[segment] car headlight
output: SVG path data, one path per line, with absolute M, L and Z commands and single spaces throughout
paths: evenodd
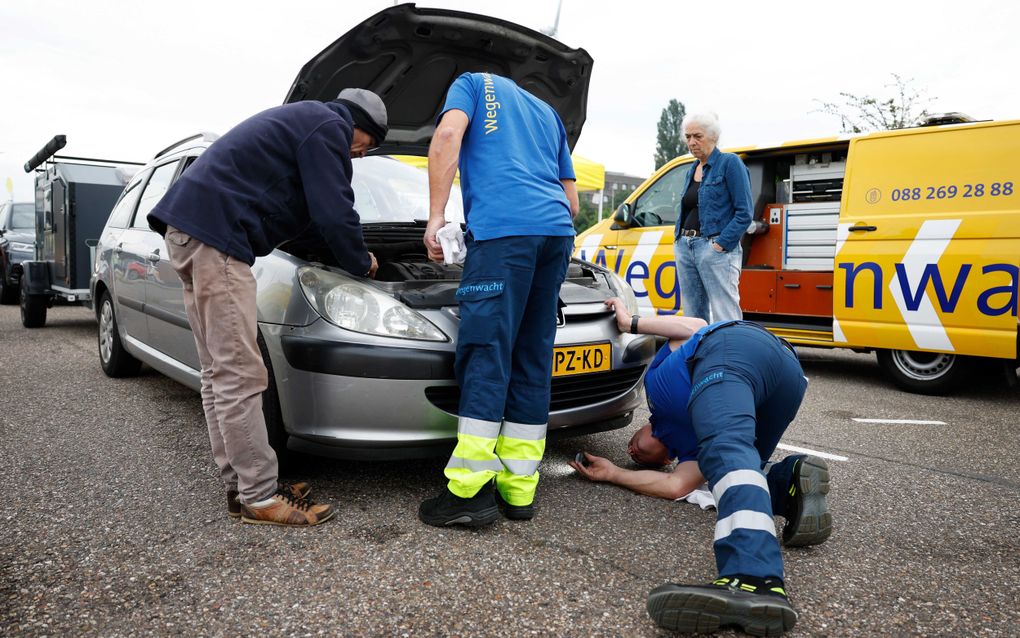
M 368 285 L 340 274 L 313 267 L 300 267 L 298 271 L 298 277 L 303 293 L 309 302 L 324 319 L 344 329 L 367 334 L 427 341 L 446 341 L 447 337 L 434 325 L 418 313 L 408 308 L 396 300 Z
M 12 251 L 23 252 L 34 252 L 34 244 L 25 243 L 17 242 L 11 242 L 10 247 Z
M 607 271 L 607 276 L 610 286 L 613 290 L 615 295 L 623 301 L 628 312 L 633 315 L 638 313 L 638 304 L 636 296 L 632 288 L 625 280 L 615 273 L 611 271 Z

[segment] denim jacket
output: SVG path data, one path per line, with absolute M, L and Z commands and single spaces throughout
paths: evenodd
M 750 223 L 752 216 L 752 200 L 749 171 L 737 155 L 721 152 L 717 147 L 710 155 L 703 170 L 703 178 L 698 195 L 701 234 L 708 237 L 717 236 L 715 241 L 726 251 L 731 251 L 736 247 Z M 696 161 L 687 175 L 684 187 L 684 194 L 691 184 L 699 161 Z M 676 221 L 674 235 L 675 239 L 679 237 L 684 217 L 683 212 Z

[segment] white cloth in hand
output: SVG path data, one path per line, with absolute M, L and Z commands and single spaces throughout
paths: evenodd
M 685 496 L 676 500 L 682 500 L 699 506 L 702 510 L 715 509 L 716 503 L 713 495 L 707 488 L 707 484 L 703 484 L 702 486 L 694 490 Z
M 463 264 L 467 254 L 463 231 L 459 224 L 454 222 L 449 222 L 436 233 L 436 239 L 440 242 L 444 257 L 444 265 Z

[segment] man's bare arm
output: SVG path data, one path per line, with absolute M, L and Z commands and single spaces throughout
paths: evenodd
M 576 218 L 579 211 L 579 202 L 576 185 L 576 181 L 572 179 L 561 179 L 561 185 L 562 184 L 569 203 L 571 218 Z
M 585 466 L 572 461 L 570 465 L 584 477 L 597 482 L 608 482 L 624 487 L 641 494 L 674 500 L 685 496 L 705 482 L 696 461 L 687 461 L 680 463 L 669 473 L 653 470 L 630 470 L 618 467 L 607 459 L 584 453 L 591 465 Z
M 464 135 L 469 123 L 468 114 L 458 109 L 451 109 L 444 114 L 430 143 L 428 171 L 429 179 L 429 218 L 424 239 L 430 258 L 436 261 L 443 261 L 442 249 L 435 235 L 445 224 L 445 212 L 458 166 L 460 150 Z

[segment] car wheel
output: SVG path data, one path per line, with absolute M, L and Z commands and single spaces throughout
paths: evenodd
M 101 366 L 106 375 L 113 378 L 132 376 L 138 373 L 142 363 L 125 350 L 120 337 L 112 299 L 109 292 L 104 292 L 101 298 L 98 315 L 98 335 L 97 340 Z
M 293 455 L 287 447 L 288 436 L 285 427 L 280 406 L 280 400 L 271 359 L 263 337 L 259 332 L 257 341 L 267 372 L 267 387 L 262 396 L 262 409 L 266 425 L 269 444 L 276 453 L 281 471 L 290 464 Z
M 898 387 L 909 392 L 931 395 L 941 395 L 950 393 L 963 383 L 973 368 L 972 362 L 969 358 L 954 354 L 895 350 L 878 350 L 877 355 L 878 361 L 891 381 Z
M 28 293 L 28 278 L 23 276 L 21 280 L 20 291 L 20 306 L 21 318 L 23 326 L 27 328 L 36 328 L 45 326 L 47 312 L 46 297 L 43 295 L 33 295 Z

